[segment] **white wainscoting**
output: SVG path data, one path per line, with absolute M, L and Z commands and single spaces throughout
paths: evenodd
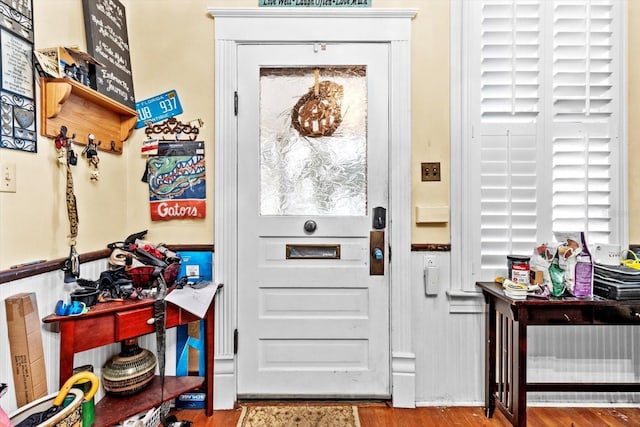
M 484 351 L 484 315 L 471 313 L 450 313 L 447 294 L 450 256 L 449 252 L 412 252 L 413 340 L 416 359 L 416 405 L 482 406 L 484 401 Z M 624 326 L 568 327 L 546 328 L 532 327 L 529 332 L 529 378 L 538 381 L 577 379 L 584 381 L 640 381 L 640 336 L 638 327 Z M 36 292 L 40 318 L 52 312 L 58 299 L 66 299 L 72 285 L 64 284 L 62 271 L 50 273 L 0 285 L 0 382 L 13 383 L 8 341 L 4 299 L 19 292 Z M 640 406 L 640 393 L 529 393 L 529 403 L 533 405 L 558 406 L 563 405 L 598 406 L 608 405 Z M 42 324 L 42 334 L 49 393 L 57 393 L 59 335 Z M 91 364 L 99 377 L 102 364 L 119 351 L 119 344 L 76 354 L 74 366 Z M 425 255 L 434 256 L 438 265 L 441 285 L 436 296 L 424 296 L 423 259 Z M 94 280 L 107 268 L 105 260 L 81 265 L 81 277 Z M 175 331 L 169 330 L 167 336 L 167 375 L 175 374 Z M 10 390 L 0 401 L 0 405 L 7 413 L 16 410 L 15 395 Z M 155 351 L 155 334 L 150 334 L 140 340 L 141 346 Z M 217 367 L 229 361 L 217 358 Z M 104 394 L 100 389 L 98 399 Z
M 58 271 L 48 273 L 7 283 L 0 284 L 0 381 L 8 384 L 9 390 L 0 400 L 0 405 L 6 413 L 10 413 L 17 409 L 15 395 L 13 391 L 13 380 L 4 300 L 13 295 L 24 292 L 35 292 L 40 319 L 54 312 L 55 306 L 58 300 L 68 301 L 69 292 L 77 285 L 64 283 L 64 272 Z M 42 337 L 48 389 L 49 394 L 58 392 L 60 334 L 51 330 L 50 324 L 41 324 Z M 112 356 L 120 351 L 120 344 L 115 344 L 75 354 L 74 363 L 75 367 L 89 364 L 93 366 L 95 374 L 100 378 L 101 368 Z M 166 375 L 175 375 L 175 361 L 176 347 L 175 330 L 168 330 L 166 341 Z M 106 259 L 82 264 L 80 270 L 82 279 L 97 280 L 101 272 L 108 268 Z M 156 348 L 155 334 L 150 334 L 143 337 L 139 340 L 140 346 L 155 352 Z M 105 394 L 101 387 L 96 397 L 97 401 Z
M 414 346 L 416 357 L 416 404 L 420 406 L 439 405 L 468 405 L 483 406 L 484 400 L 484 313 L 450 313 L 446 291 L 449 287 L 450 267 L 450 252 L 412 252 Z M 531 381 L 640 381 L 640 328 L 636 326 L 567 326 L 550 328 L 530 327 L 528 336 L 529 340 L 528 376 Z M 576 405 L 583 406 L 601 406 L 605 405 L 640 406 L 640 393 L 588 393 L 566 392 L 562 393 L 528 393 L 528 402 L 533 405 L 550 406 Z M 440 285 L 436 296 L 425 296 L 424 287 L 423 260 L 425 256 L 434 257 L 439 268 Z

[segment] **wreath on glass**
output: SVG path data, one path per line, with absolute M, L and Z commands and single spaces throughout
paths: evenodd
M 331 81 L 319 81 L 319 70 L 315 69 L 315 83 L 306 94 L 301 97 L 292 109 L 291 115 L 292 125 L 302 136 L 309 137 L 315 137 L 331 136 L 339 126 L 342 121 L 341 109 L 341 105 L 344 93 L 343 86 Z

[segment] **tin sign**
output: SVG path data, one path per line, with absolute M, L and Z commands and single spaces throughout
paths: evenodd
M 136 124 L 136 128 L 140 128 L 146 126 L 147 122 L 155 123 L 177 115 L 182 113 L 183 111 L 177 92 L 172 90 L 141 101 L 136 103 L 136 108 L 138 115 L 138 121 Z
M 323 7 L 349 7 L 353 8 L 360 7 L 371 7 L 372 0 L 260 0 L 259 7 L 314 7 L 318 8 Z

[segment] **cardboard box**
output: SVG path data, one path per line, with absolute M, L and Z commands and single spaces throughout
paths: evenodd
M 532 268 L 530 272 L 530 283 L 531 285 L 535 285 L 543 283 L 544 278 L 544 274 L 543 271 L 538 269 Z
M 206 391 L 202 389 L 198 389 L 191 391 L 187 392 L 180 395 L 176 398 L 174 403 L 176 409 L 204 409 L 206 406 Z
M 182 325 L 177 328 L 177 335 L 176 376 L 187 376 L 191 375 L 200 376 L 204 376 L 205 367 L 204 328 L 204 321 L 191 322 L 187 325 Z
M 41 332 L 41 325 L 35 293 L 21 293 L 6 298 L 5 303 L 12 370 L 17 406 L 21 407 L 47 394 L 48 390 L 46 379 L 46 374 Z
M 213 270 L 212 272 L 213 260 L 213 254 L 210 252 L 188 251 L 181 251 L 177 253 L 181 259 L 180 268 L 178 279 L 187 276 L 189 281 L 206 280 L 212 280 Z
M 177 329 L 176 375 L 181 376 L 195 375 L 198 376 L 204 376 L 205 355 L 204 344 L 204 321 L 198 321 L 185 325 L 181 325 Z M 178 279 L 182 278 L 186 276 L 189 282 L 194 282 L 200 280 L 212 280 L 213 253 L 204 251 L 182 251 L 177 253 L 181 258 L 180 270 L 178 274 Z
M 87 53 L 72 47 L 68 47 L 56 46 L 56 47 L 36 49 L 34 52 L 37 62 L 37 67 L 39 72 L 42 77 L 50 77 L 59 78 L 68 77 L 95 89 L 96 87 L 95 77 L 96 73 L 96 65 L 102 66 L 102 64 Z M 84 72 L 79 72 L 82 66 Z

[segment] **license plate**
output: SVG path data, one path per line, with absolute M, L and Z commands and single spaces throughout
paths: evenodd
M 141 101 L 136 103 L 136 108 L 138 115 L 138 121 L 136 124 L 136 128 L 140 128 L 146 126 L 148 122 L 155 123 L 182 113 L 183 111 L 177 92 L 172 90 Z

